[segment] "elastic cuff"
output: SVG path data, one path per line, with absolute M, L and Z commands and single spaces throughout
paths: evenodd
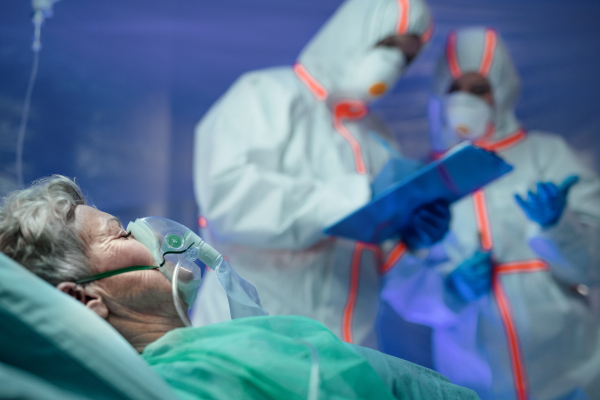
M 548 227 L 541 227 L 538 223 L 531 224 L 527 231 L 527 235 L 528 239 L 539 237 L 556 240 L 556 239 L 568 237 L 576 237 L 579 233 L 577 227 L 579 224 L 576 214 L 568 208 L 566 207 L 558 221 L 558 222 Z

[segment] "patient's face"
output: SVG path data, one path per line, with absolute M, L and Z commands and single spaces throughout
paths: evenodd
M 113 216 L 88 206 L 81 205 L 76 208 L 75 214 L 76 222 L 88 245 L 92 269 L 91 274 L 95 274 L 127 267 L 147 265 L 156 265 L 153 256 L 149 250 L 132 236 L 128 237 L 119 220 Z M 91 283 L 101 287 L 105 295 L 109 308 L 111 304 L 121 306 L 134 311 L 147 313 L 170 314 L 174 309 L 171 294 L 171 285 L 158 269 L 151 269 L 124 273 L 96 281 Z

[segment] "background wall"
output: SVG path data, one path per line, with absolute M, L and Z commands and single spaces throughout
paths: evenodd
M 290 65 L 305 44 L 342 1 L 338 0 L 230 0 L 210 1 L 176 0 L 63 0 L 54 5 L 55 15 L 43 25 L 39 70 L 24 148 L 25 182 L 54 173 L 75 177 L 98 207 L 121 217 L 126 222 L 138 216 L 157 215 L 174 219 L 193 227 L 197 214 L 192 185 L 192 150 L 194 125 L 221 94 L 243 71 L 276 65 Z M 429 78 L 449 28 L 483 24 L 496 27 L 507 41 L 524 82 L 518 114 L 527 127 L 561 133 L 600 172 L 600 142 L 595 138 L 600 129 L 600 116 L 597 95 L 600 91 L 600 23 L 600 3 L 594 1 L 566 0 L 493 1 L 489 0 L 430 0 L 436 23 L 435 38 L 391 95 L 373 106 L 389 123 L 408 156 L 421 157 L 428 151 L 425 111 Z M 0 0 L 0 194 L 15 188 L 15 150 L 21 110 L 33 57 L 31 46 L 32 33 L 30 1 L 23 0 Z

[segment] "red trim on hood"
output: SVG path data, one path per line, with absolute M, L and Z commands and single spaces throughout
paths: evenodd
M 410 0 L 397 0 L 398 6 L 398 13 L 397 34 L 404 34 L 408 33 L 410 18 L 409 20 L 410 8 Z
M 497 41 L 497 36 L 496 32 L 492 29 L 487 29 L 485 33 L 484 49 L 480 66 L 479 73 L 485 77 L 489 75 L 490 70 L 493 63 Z
M 428 43 L 433 34 L 435 27 L 433 20 L 430 20 L 430 22 L 427 28 L 424 33 L 420 36 L 420 40 L 422 44 Z
M 298 62 L 293 65 L 293 69 L 300 81 L 304 83 L 311 92 L 319 101 L 323 101 L 327 98 L 329 94 L 326 88 L 317 81 L 306 69 L 303 65 Z
M 454 79 L 458 79 L 462 74 L 460 66 L 458 62 L 458 58 L 456 52 L 456 43 L 457 35 L 455 31 L 451 31 L 448 37 L 446 48 L 446 55 L 449 69 L 450 73 Z

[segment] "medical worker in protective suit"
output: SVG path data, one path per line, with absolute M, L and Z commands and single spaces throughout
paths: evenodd
M 255 285 L 265 309 L 272 315 L 304 315 L 322 322 L 343 340 L 372 347 L 377 346 L 373 329 L 379 298 L 379 272 L 384 255 L 379 247 L 325 236 L 322 230 L 367 203 L 372 196 L 370 183 L 393 154 L 388 131 L 368 110 L 369 101 L 381 97 L 392 88 L 430 35 L 431 21 L 427 5 L 421 0 L 351 0 L 344 3 L 302 52 L 293 67 L 278 67 L 247 73 L 240 77 L 197 126 L 195 140 L 195 187 L 201 215 L 199 219 L 203 237 L 235 264 L 240 275 Z M 448 206 L 434 205 L 414 216 L 414 231 L 404 233 L 406 241 L 414 247 L 425 246 L 442 238 L 449 224 Z M 221 321 L 228 318 L 226 299 L 214 276 L 207 272 L 192 319 L 198 325 Z
M 485 149 L 495 152 L 515 168 L 512 172 L 453 205 L 451 228 L 444 240 L 419 257 L 406 253 L 388 275 L 382 296 L 405 320 L 433 327 L 432 350 L 435 368 L 454 383 L 475 390 L 482 399 L 600 399 L 600 324 L 581 293 L 586 286 L 599 281 L 598 255 L 600 220 L 600 183 L 594 174 L 582 164 L 560 136 L 528 130 L 516 120 L 514 109 L 519 89 L 519 80 L 504 43 L 493 29 L 473 28 L 450 33 L 435 76 L 434 97 L 430 105 L 432 146 L 438 155 L 465 139 Z

